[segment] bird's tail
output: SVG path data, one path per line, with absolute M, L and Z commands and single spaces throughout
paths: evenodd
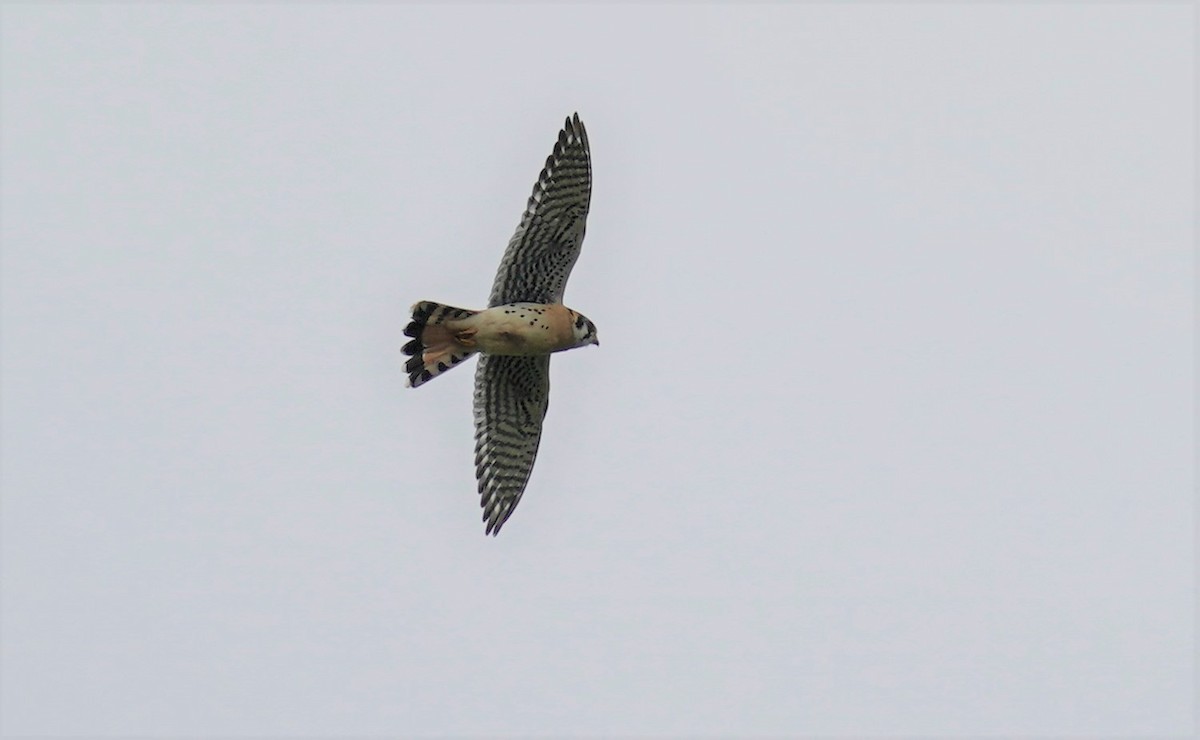
M 473 329 L 454 325 L 480 312 L 445 305 L 429 301 L 422 301 L 412 305 L 412 320 L 404 330 L 404 334 L 413 339 L 404 345 L 403 352 L 409 356 L 405 368 L 408 375 L 408 384 L 412 387 L 417 387 L 465 360 L 477 351 L 472 340 Z

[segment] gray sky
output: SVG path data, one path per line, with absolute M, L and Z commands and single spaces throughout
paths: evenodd
M 1188 4 L 511 6 L 24 4 L 3 7 L 0 70 L 2 168 L 2 727 L 3 734 L 239 735 L 763 734 L 1167 734 L 1192 730 L 1193 582 L 1194 8 Z M 595 184 L 588 235 L 565 300 L 597 322 L 603 345 L 554 357 L 552 401 L 538 463 L 521 505 L 498 538 L 484 538 L 472 469 L 471 368 L 406 390 L 400 349 L 408 305 L 421 298 L 478 307 L 563 118 L 578 109 L 591 135 Z

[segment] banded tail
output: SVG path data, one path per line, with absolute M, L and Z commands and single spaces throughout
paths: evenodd
M 453 322 L 469 318 L 480 312 L 445 305 L 429 301 L 421 301 L 412 306 L 412 320 L 404 330 L 404 334 L 413 339 L 404 345 L 402 351 L 409 356 L 405 366 L 409 385 L 415 388 L 466 360 L 477 351 L 469 340 L 472 329 L 456 330 L 453 326 Z

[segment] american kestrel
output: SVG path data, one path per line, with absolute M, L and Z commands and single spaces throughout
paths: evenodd
M 412 307 L 412 320 L 403 332 L 412 339 L 404 347 L 409 386 L 417 387 L 479 352 L 474 391 L 476 474 L 487 534 L 496 534 L 514 510 L 523 493 L 535 461 L 548 404 L 550 353 L 598 343 L 596 327 L 591 320 L 561 304 L 565 285 L 582 247 L 591 193 L 591 168 L 587 133 L 577 113 L 566 122 L 538 178 L 517 229 L 510 240 L 495 278 L 487 309 L 475 311 L 422 300 Z

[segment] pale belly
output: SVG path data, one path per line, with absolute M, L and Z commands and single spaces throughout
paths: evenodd
M 471 342 L 482 352 L 499 355 L 536 355 L 547 354 L 569 348 L 574 345 L 573 332 L 573 319 L 569 310 L 560 304 L 519 303 L 489 308 L 456 324 L 473 333 L 463 344 Z

